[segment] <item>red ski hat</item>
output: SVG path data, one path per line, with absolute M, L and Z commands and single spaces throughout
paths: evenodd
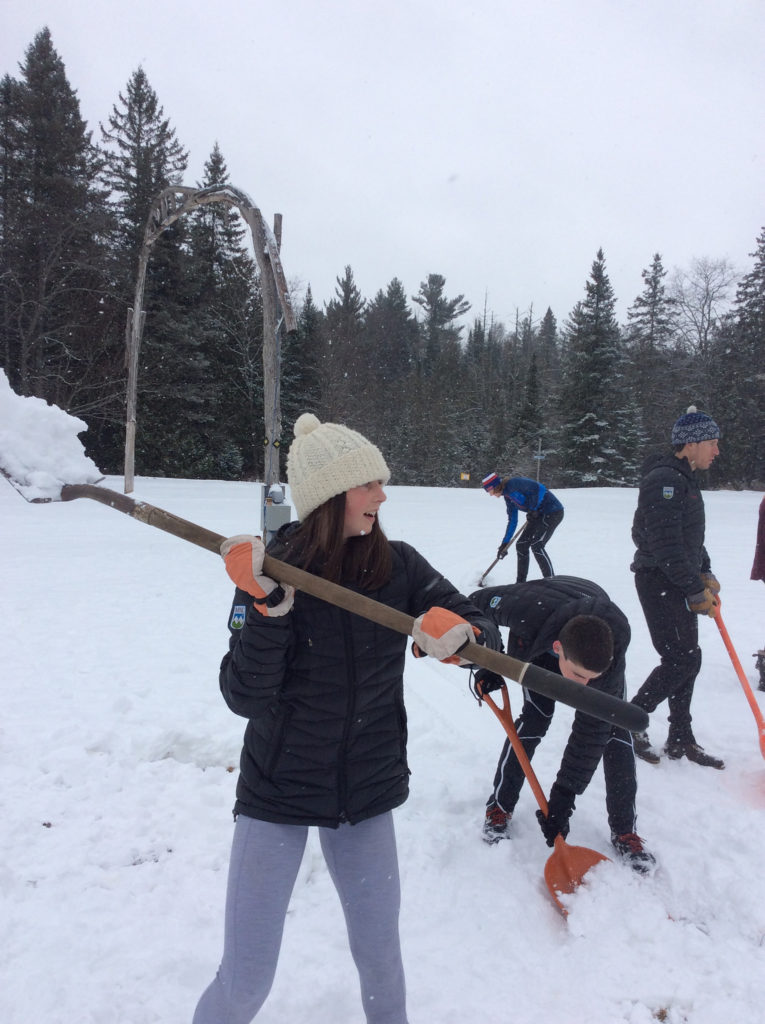
M 501 485 L 501 479 L 496 472 L 492 472 L 482 480 L 482 487 L 489 493 L 490 493 Z

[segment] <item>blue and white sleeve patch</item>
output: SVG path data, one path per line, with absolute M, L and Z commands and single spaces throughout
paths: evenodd
M 246 615 L 246 605 L 234 605 L 232 611 L 230 623 L 230 629 L 237 630 L 242 629 L 245 623 Z
M 664 486 L 662 489 L 662 498 L 670 500 L 674 497 L 674 490 L 675 490 L 673 486 Z

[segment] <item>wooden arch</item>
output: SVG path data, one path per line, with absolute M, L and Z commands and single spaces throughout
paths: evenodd
M 145 316 L 143 305 L 146 274 L 151 248 L 162 232 L 187 212 L 211 203 L 222 203 L 237 207 L 251 230 L 255 257 L 260 272 L 263 309 L 263 352 L 265 443 L 267 447 L 264 478 L 267 486 L 279 481 L 278 444 L 281 432 L 280 381 L 279 367 L 280 333 L 283 327 L 288 333 L 294 331 L 297 325 L 279 253 L 281 233 L 281 214 L 275 214 L 274 232 L 267 225 L 259 209 L 243 191 L 226 184 L 199 189 L 182 186 L 170 186 L 156 196 L 148 216 L 139 258 L 133 307 L 129 309 L 126 333 L 127 363 L 128 370 L 124 475 L 124 493 L 131 493 L 134 485 L 138 361 Z

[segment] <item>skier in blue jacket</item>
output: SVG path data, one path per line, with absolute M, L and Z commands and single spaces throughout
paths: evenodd
M 497 552 L 498 558 L 505 558 L 509 542 L 515 534 L 519 510 L 526 512 L 526 524 L 516 543 L 517 559 L 517 583 L 526 582 L 529 565 L 529 550 L 533 552 L 544 579 L 553 576 L 554 572 L 551 561 L 545 549 L 546 544 L 564 517 L 564 507 L 551 491 L 542 484 L 529 478 L 518 476 L 511 477 L 503 481 L 495 471 L 483 478 L 482 486 L 491 496 L 504 497 L 507 509 L 508 521 L 506 530 Z

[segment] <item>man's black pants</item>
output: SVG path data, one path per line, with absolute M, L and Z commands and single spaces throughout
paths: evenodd
M 635 585 L 654 647 L 661 659 L 660 663 L 651 673 L 632 699 L 633 703 L 649 713 L 665 700 L 669 703 L 669 743 L 688 743 L 694 741 L 690 707 L 695 681 L 701 666 L 702 656 L 698 641 L 698 616 L 688 610 L 683 593 L 669 582 L 666 576 L 659 570 L 638 570 L 635 574 Z

